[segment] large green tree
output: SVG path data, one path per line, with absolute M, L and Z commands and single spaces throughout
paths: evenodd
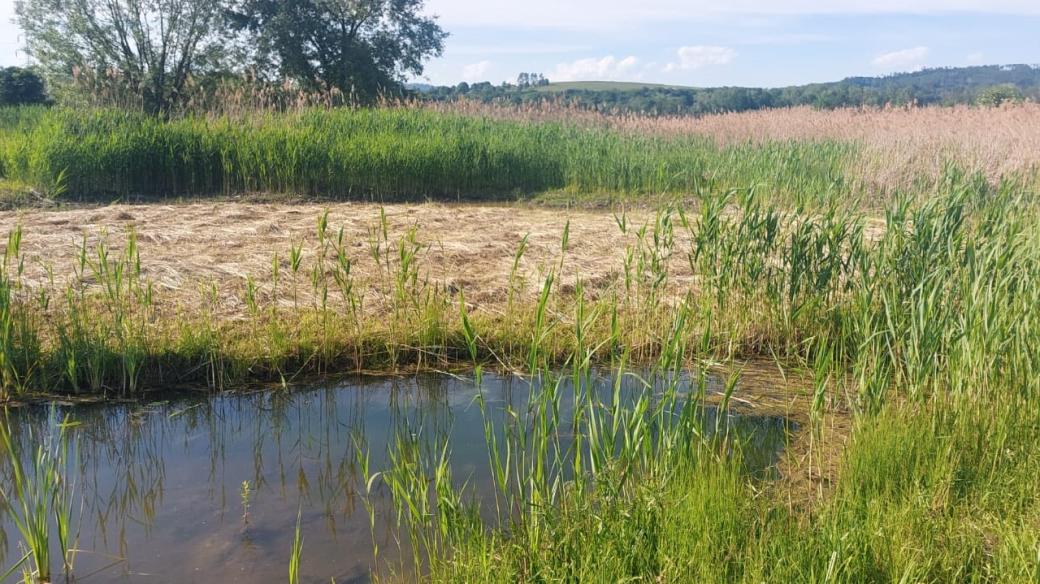
M 48 99 L 43 79 L 32 70 L 18 67 L 5 67 L 0 69 L 0 105 L 19 105 L 47 103 Z
M 16 3 L 16 18 L 27 37 L 28 51 L 38 66 L 55 85 L 67 85 L 77 76 L 88 76 L 99 83 L 117 86 L 138 98 L 142 107 L 151 112 L 164 112 L 181 98 L 192 75 L 209 71 L 221 65 L 227 39 L 222 24 L 227 12 L 226 0 L 21 0 Z
M 336 88 L 365 102 L 399 88 L 408 75 L 422 75 L 426 59 L 441 55 L 446 34 L 432 17 L 423 14 L 424 0 L 241 0 L 235 11 L 237 26 L 251 35 L 259 71 L 295 80 L 309 88 Z

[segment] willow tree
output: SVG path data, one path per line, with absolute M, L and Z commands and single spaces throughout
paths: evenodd
M 84 76 L 129 92 L 146 111 L 156 113 L 166 111 L 182 97 L 193 74 L 208 72 L 220 66 L 223 60 L 227 40 L 223 23 L 228 10 L 224 0 L 21 0 L 16 3 L 16 20 L 25 33 L 28 53 L 54 86 L 67 85 L 77 77 Z

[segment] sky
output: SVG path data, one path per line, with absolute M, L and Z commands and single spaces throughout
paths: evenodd
M 696 86 L 734 85 L 772 87 L 833 80 L 859 75 L 872 76 L 930 67 L 981 64 L 1040 63 L 1040 0 L 507 0 L 426 0 L 426 9 L 450 35 L 443 56 L 431 60 L 419 81 L 437 84 L 514 81 L 520 72 L 542 73 L 552 81 L 612 80 Z M 17 26 L 12 23 L 14 0 L 0 0 L 0 65 L 21 65 L 26 63 Z

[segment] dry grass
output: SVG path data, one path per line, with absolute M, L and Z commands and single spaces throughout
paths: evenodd
M 391 241 L 396 241 L 414 226 L 420 242 L 428 247 L 421 255 L 423 271 L 433 283 L 465 290 L 467 300 L 481 309 L 494 310 L 505 303 L 514 255 L 522 238 L 527 234 L 529 246 L 520 267 L 533 295 L 546 271 L 559 261 L 561 236 L 570 222 L 570 236 L 562 285 L 571 287 L 579 276 L 591 293 L 608 288 L 620 276 L 626 246 L 635 242 L 632 230 L 623 235 L 610 212 L 552 210 L 528 207 L 430 204 L 385 206 L 365 203 L 303 204 L 221 202 L 180 205 L 123 205 L 55 210 L 37 209 L 0 213 L 0 233 L 6 233 L 20 223 L 24 230 L 25 282 L 34 287 L 49 284 L 49 271 L 53 269 L 55 286 L 64 286 L 86 237 L 89 249 L 103 236 L 114 250 L 122 248 L 125 230 L 132 227 L 138 235 L 143 275 L 163 291 L 159 296 L 164 302 L 191 303 L 198 299 L 200 288 L 216 284 L 224 318 L 232 318 L 246 313 L 242 294 L 248 276 L 261 283 L 271 280 L 272 260 L 277 253 L 285 263 L 293 242 L 302 242 L 306 261 L 316 247 L 316 220 L 328 209 L 330 232 L 343 228 L 345 241 L 349 242 L 359 284 L 373 291 L 367 296 L 378 300 L 379 267 L 369 253 L 369 241 L 380 223 L 380 209 L 385 210 Z M 672 286 L 690 286 L 690 270 L 682 258 L 674 259 Z M 649 212 L 629 213 L 629 222 L 638 225 L 653 218 Z M 300 302 L 310 303 L 311 286 L 300 285 Z
M 314 258 L 318 244 L 315 224 L 326 210 L 331 233 L 343 228 L 358 284 L 364 288 L 368 308 L 377 309 L 386 296 L 385 270 L 370 256 L 370 242 L 380 226 L 380 212 L 385 213 L 391 242 L 396 242 L 414 227 L 424 250 L 420 255 L 423 276 L 436 285 L 465 292 L 467 301 L 477 310 L 499 312 L 507 301 L 514 256 L 524 236 L 528 243 L 517 274 L 530 285 L 523 287 L 532 300 L 548 270 L 559 268 L 561 236 L 570 229 L 563 271 L 556 269 L 563 291 L 572 290 L 579 277 L 591 299 L 621 284 L 626 251 L 638 244 L 636 231 L 645 224 L 653 224 L 655 212 L 645 208 L 623 211 L 629 227 L 623 234 L 613 212 L 600 209 L 549 209 L 525 205 L 403 204 L 381 206 L 373 203 L 269 203 L 224 201 L 183 204 L 157 204 L 93 206 L 55 209 L 33 208 L 0 212 L 0 234 L 6 234 L 19 225 L 23 228 L 24 283 L 32 289 L 53 288 L 55 292 L 68 284 L 85 241 L 90 250 L 102 239 L 115 253 L 123 249 L 127 229 L 136 231 L 142 264 L 142 275 L 162 292 L 157 298 L 169 306 L 189 307 L 198 301 L 201 292 L 216 287 L 220 301 L 217 316 L 228 320 L 246 316 L 244 294 L 248 277 L 261 284 L 271 281 L 273 259 L 278 255 L 283 273 L 287 273 L 291 246 L 302 243 L 305 263 Z M 685 254 L 677 253 L 669 261 L 666 295 L 677 299 L 697 285 Z M 883 231 L 883 220 L 868 220 L 866 236 L 876 240 Z M 305 305 L 312 304 L 314 289 L 301 283 L 298 300 Z M 688 233 L 682 230 L 676 232 L 677 249 L 689 249 Z M 278 300 L 288 308 L 293 299 L 282 295 Z
M 644 134 L 671 136 L 692 134 L 710 136 L 720 144 L 751 142 L 832 140 L 857 142 L 865 147 L 857 168 L 849 169 L 853 176 L 880 187 L 910 188 L 915 179 L 938 177 L 947 162 L 956 162 L 969 172 L 980 171 L 991 181 L 1017 174 L 1034 174 L 1040 171 L 1040 103 L 1024 103 L 992 108 L 967 106 L 943 107 L 856 108 L 820 110 L 805 106 L 703 116 L 674 116 L 654 117 L 635 114 L 609 115 L 570 107 L 560 102 L 548 102 L 516 107 L 482 104 L 475 101 L 428 105 L 442 111 L 504 119 L 576 123 Z
M 1036 171 L 1040 160 L 1040 104 L 1024 103 L 997 108 L 981 108 L 967 106 L 821 110 L 805 107 L 716 115 L 699 118 L 662 118 L 654 120 L 622 120 L 621 127 L 645 128 L 653 132 L 686 134 L 693 133 L 709 135 L 724 143 L 776 140 L 811 140 L 828 139 L 860 142 L 867 148 L 859 176 L 871 176 L 881 184 L 904 184 L 916 171 L 935 177 L 947 160 L 957 161 L 970 170 L 983 172 L 992 180 L 1015 173 Z

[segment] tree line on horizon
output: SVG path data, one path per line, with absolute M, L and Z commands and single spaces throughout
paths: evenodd
M 668 115 L 693 115 L 806 105 L 823 108 L 917 104 L 924 105 L 965 103 L 994 104 L 1040 97 L 1040 68 L 1024 65 L 931 69 L 876 78 L 857 77 L 835 82 L 771 89 L 739 87 L 695 88 L 660 86 L 617 89 L 554 89 L 542 73 L 520 73 L 515 84 L 468 83 L 413 91 L 406 80 L 422 76 L 427 60 L 442 54 L 447 33 L 423 11 L 425 0 L 19 0 L 15 2 L 16 22 L 22 28 L 31 68 L 0 68 L 0 105 L 46 103 L 115 105 L 160 114 L 222 100 L 227 95 L 259 90 L 276 104 L 291 104 L 300 95 L 321 95 L 325 104 L 370 104 L 382 99 L 415 97 L 431 100 L 469 99 L 518 105 L 555 99 L 590 110 Z
M 424 98 L 439 101 L 466 99 L 514 105 L 522 105 L 554 100 L 597 111 L 665 115 L 697 115 L 799 106 L 829 109 L 844 107 L 881 107 L 885 106 L 974 104 L 995 106 L 1004 103 L 1040 98 L 1040 67 L 1029 65 L 992 65 L 955 68 L 935 68 L 876 77 L 852 77 L 836 82 L 774 88 L 732 87 L 698 88 L 649 85 L 597 89 L 570 87 L 546 91 L 547 82 L 532 87 L 521 82 L 497 85 L 487 82 L 422 88 Z

